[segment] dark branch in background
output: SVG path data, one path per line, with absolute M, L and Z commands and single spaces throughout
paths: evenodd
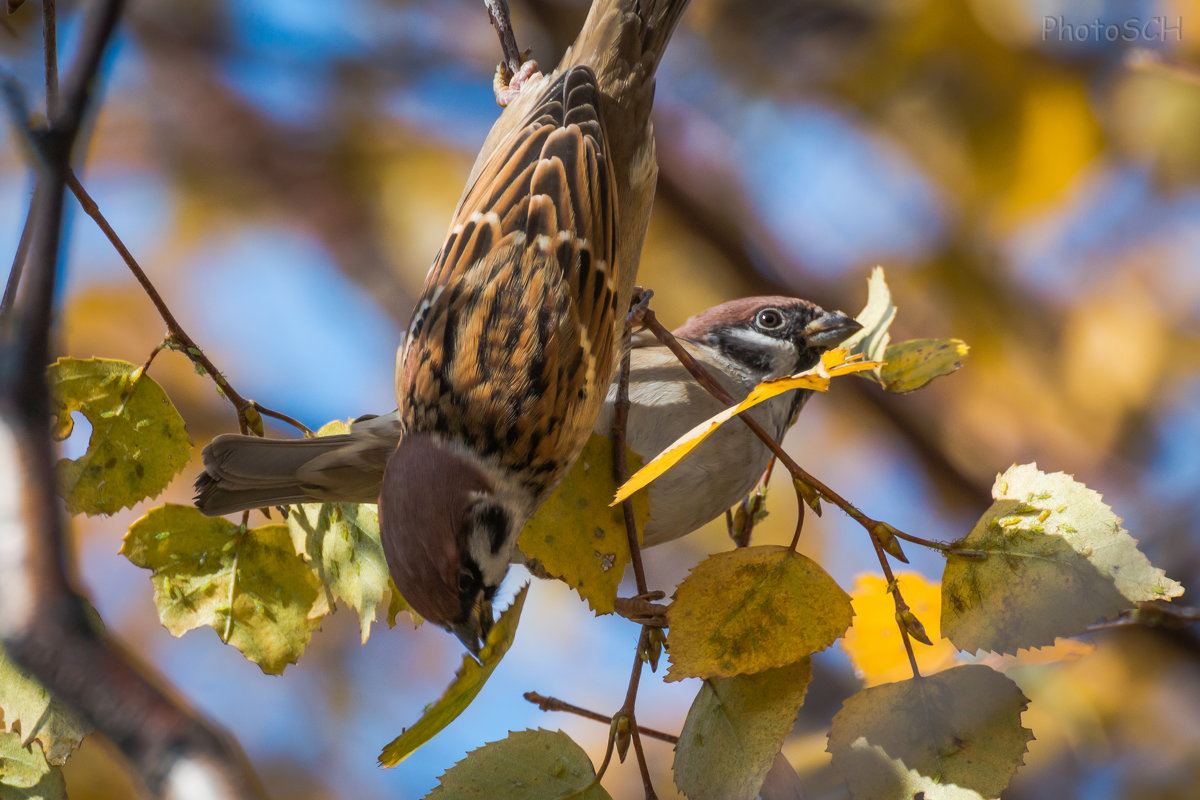
M 59 256 L 64 190 L 70 172 L 69 161 L 89 101 L 103 51 L 115 29 L 123 4 L 120 0 L 98 0 L 90 5 L 82 27 L 80 51 L 49 116 L 48 128 L 32 133 L 37 140 L 37 184 L 30 210 L 29 283 L 0 334 L 0 457 L 15 468 L 4 472 L 0 492 L 0 637 L 8 654 L 121 749 L 156 797 L 216 800 L 265 797 L 238 747 L 171 694 L 120 645 L 93 626 L 83 598 L 73 590 L 63 515 L 54 488 L 54 454 L 47 428 L 50 406 L 44 370 L 50 356 L 49 333 Z
M 56 0 L 43 0 L 43 34 L 44 44 L 43 48 L 44 64 L 46 107 L 46 115 L 48 120 L 53 119 L 57 110 L 59 89 L 57 51 Z

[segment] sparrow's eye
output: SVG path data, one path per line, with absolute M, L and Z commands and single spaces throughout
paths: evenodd
M 470 569 L 464 568 L 458 572 L 457 582 L 459 593 L 463 595 L 472 595 L 477 591 L 481 581 L 478 573 Z
M 757 328 L 767 331 L 773 331 L 782 328 L 785 322 L 783 313 L 778 308 L 767 308 L 759 311 L 755 317 L 754 324 Z

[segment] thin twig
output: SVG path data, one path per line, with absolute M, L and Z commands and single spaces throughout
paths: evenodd
M 510 10 L 506 0 L 484 0 L 484 4 L 488 11 L 489 19 L 499 38 L 505 66 L 508 70 L 510 75 L 516 73 L 521 67 L 523 60 L 521 52 L 516 42 L 511 22 Z
M 908 629 L 900 619 L 906 612 L 911 613 L 910 608 L 904 600 L 886 554 L 875 535 L 869 537 L 875 551 L 894 603 L 896 611 L 896 621 L 912 672 L 914 678 L 921 678 Z
M 733 513 L 727 510 L 727 530 L 736 547 L 743 548 L 748 546 L 757 518 L 764 508 L 767 488 L 777 460 L 773 455 L 763 475 L 750 495 L 743 499 L 739 509 L 744 515 L 740 527 L 736 524 L 737 518 Z
M 536 692 L 530 691 L 523 694 L 524 699 L 536 705 L 543 711 L 553 711 L 569 713 L 604 724 L 611 724 L 611 717 L 566 702 L 558 698 L 544 696 Z M 638 730 L 642 735 L 669 743 L 674 744 L 678 742 L 678 736 L 667 733 L 654 729 L 639 725 Z
M 637 762 L 642 779 L 646 800 L 656 800 L 657 796 L 653 786 L 643 748 L 634 710 L 644 660 L 643 655 L 649 645 L 649 627 L 642 626 L 624 704 L 618 713 L 623 714 L 629 721 L 631 736 Z
M 15 253 L 3 296 L 0 300 L 0 319 L 7 317 L 13 306 L 24 267 L 34 224 L 33 209 L 32 205 L 27 213 L 25 221 Z
M 622 361 L 619 372 L 617 396 L 614 405 L 614 418 L 612 430 L 615 477 L 618 486 L 628 478 L 627 436 L 626 431 L 630 404 L 628 396 L 630 364 L 630 357 L 627 351 Z M 645 595 L 648 591 L 637 532 L 632 501 L 626 500 L 622 504 L 631 562 L 634 572 L 636 586 L 639 595 Z
M 136 767 L 152 796 L 228 800 L 266 797 L 237 746 L 169 694 L 123 647 L 96 627 L 70 577 L 65 520 L 54 487 L 53 451 L 45 422 L 51 413 L 44 371 L 50 355 L 50 329 L 59 260 L 65 185 L 76 138 L 94 87 L 101 55 L 112 36 L 124 4 L 119 0 L 95 0 L 86 11 L 80 34 L 80 48 L 44 130 L 34 131 L 37 179 L 30 215 L 33 221 L 27 261 L 30 282 L 13 310 L 16 324 L 0 328 L 0 457 L 15 468 L 0 486 L 0 517 L 8 522 L 0 541 L 0 637 L 9 656 L 32 673 L 59 700 L 71 706 L 122 750 Z
M 1177 606 L 1165 601 L 1163 602 L 1141 602 L 1136 609 L 1126 609 L 1116 619 L 1090 624 L 1087 629 L 1090 633 L 1112 628 L 1131 626 L 1138 626 L 1150 628 L 1182 629 L 1193 623 L 1200 622 L 1200 607 Z
M 181 352 L 210 376 L 222 393 L 236 409 L 240 429 L 243 434 L 252 426 L 257 433 L 261 433 L 261 421 L 256 423 L 252 411 L 281 420 L 308 434 L 313 433 L 307 426 L 289 416 L 265 407 L 246 398 L 236 391 L 223 374 L 182 327 L 140 265 L 100 210 L 97 203 L 85 189 L 73 171 L 68 171 L 67 185 L 78 200 L 85 213 L 92 218 L 119 254 L 152 303 L 167 326 L 169 338 L 174 341 L 172 348 Z
M 656 795 L 649 772 L 635 716 L 635 705 L 645 653 L 649 646 L 649 628 L 642 625 L 624 703 L 616 715 L 628 719 L 632 741 L 647 800 L 655 800 Z M 630 357 L 626 346 L 626 353 L 621 363 L 618 381 L 617 396 L 614 409 L 613 437 L 615 478 L 619 486 L 629 477 L 626 440 L 629 405 L 628 391 L 629 385 Z M 627 498 L 622 504 L 628 544 L 639 596 L 645 597 L 649 592 L 641 558 L 640 545 L 632 501 Z M 632 332 L 633 319 L 646 312 L 650 294 L 643 292 L 626 319 L 623 342 L 627 345 Z M 610 742 L 615 738 L 616 732 L 612 731 Z M 610 752 L 605 760 L 612 757 Z

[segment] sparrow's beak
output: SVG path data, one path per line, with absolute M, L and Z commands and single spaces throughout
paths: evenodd
M 802 336 L 807 347 L 831 347 L 842 342 L 862 328 L 860 323 L 841 312 L 824 312 L 808 324 L 802 331 Z
M 481 596 L 472 609 L 466 620 L 456 624 L 452 624 L 449 628 L 476 659 L 480 660 L 483 645 L 494 622 L 491 602 Z

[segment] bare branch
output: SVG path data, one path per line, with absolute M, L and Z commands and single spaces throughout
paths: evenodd
M 50 115 L 49 128 L 32 133 L 38 146 L 37 184 L 30 210 L 28 264 L 30 281 L 9 325 L 0 330 L 0 460 L 12 466 L 0 476 L 0 634 L 6 653 L 36 676 L 57 698 L 72 707 L 127 754 L 152 794 L 168 798 L 261 798 L 265 796 L 237 746 L 180 702 L 121 646 L 92 625 L 84 599 L 73 589 L 63 516 L 54 489 L 53 452 L 47 430 L 49 399 L 44 372 L 50 353 L 49 332 L 58 263 L 65 186 L 70 172 L 70 157 L 92 93 L 101 56 L 114 31 L 123 6 L 122 0 L 100 0 L 90 5 L 82 27 L 80 52 Z

